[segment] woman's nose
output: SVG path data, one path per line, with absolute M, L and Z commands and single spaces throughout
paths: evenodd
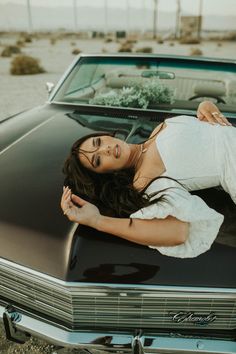
M 111 151 L 111 147 L 109 145 L 105 145 L 105 146 L 100 147 L 100 153 L 102 153 L 108 155 L 109 155 Z

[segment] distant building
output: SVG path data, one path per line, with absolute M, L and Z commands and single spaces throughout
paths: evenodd
M 180 21 L 180 39 L 183 38 L 189 38 L 198 39 L 200 38 L 201 28 L 201 16 L 181 16 Z

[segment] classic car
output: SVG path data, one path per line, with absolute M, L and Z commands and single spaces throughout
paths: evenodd
M 158 55 L 81 55 L 75 60 L 49 95 L 48 101 L 44 105 L 8 118 L 1 122 L 0 157 L 0 317 L 3 321 L 7 338 L 23 344 L 31 336 L 43 338 L 61 348 L 80 348 L 92 353 L 97 351 L 122 353 L 236 353 L 236 250 L 235 246 L 236 228 L 236 208 L 228 195 L 219 187 L 198 191 L 199 195 L 212 207 L 224 214 L 225 219 L 218 236 L 210 250 L 195 258 L 180 259 L 161 255 L 158 251 L 104 234 L 88 227 L 71 223 L 60 210 L 60 201 L 64 179 L 62 167 L 72 143 L 85 134 L 100 131 L 117 132 L 117 136 L 130 142 L 139 142 L 146 139 L 157 124 L 165 119 L 181 114 L 195 116 L 198 103 L 205 99 L 214 101 L 233 125 L 236 121 L 236 61 L 207 58 Z

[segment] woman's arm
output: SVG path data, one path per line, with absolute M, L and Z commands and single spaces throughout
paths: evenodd
M 130 226 L 130 219 L 106 217 L 101 215 L 101 216 L 98 220 L 97 226 L 97 230 L 109 233 L 114 235 L 136 243 L 144 245 L 157 246 L 172 246 L 181 244 L 185 242 L 187 238 L 188 234 L 188 223 L 179 220 L 171 216 L 164 219 L 150 219 L 152 220 L 134 219 L 133 218 L 132 223 Z
M 232 125 L 227 119 L 220 111 L 216 105 L 213 102 L 209 101 L 204 101 L 200 103 L 197 110 L 197 115 L 198 119 L 203 121 L 207 121 L 212 124 L 228 125 Z
M 173 246 L 181 244 L 185 242 L 188 236 L 189 226 L 188 222 L 183 222 L 171 216 L 164 219 L 155 219 L 149 220 L 133 219 L 130 226 L 130 218 L 119 218 L 109 217 L 101 215 L 97 207 L 77 196 L 73 195 L 68 187 L 64 189 L 61 201 L 61 207 L 68 219 L 74 222 L 92 227 L 100 231 L 112 234 L 113 235 L 142 245 L 159 246 Z M 81 207 L 77 207 L 75 204 L 79 205 Z

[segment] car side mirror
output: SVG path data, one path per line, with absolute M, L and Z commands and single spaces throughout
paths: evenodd
M 55 83 L 50 82 L 46 82 L 46 88 L 49 95 L 52 91 L 55 85 L 53 84 Z

